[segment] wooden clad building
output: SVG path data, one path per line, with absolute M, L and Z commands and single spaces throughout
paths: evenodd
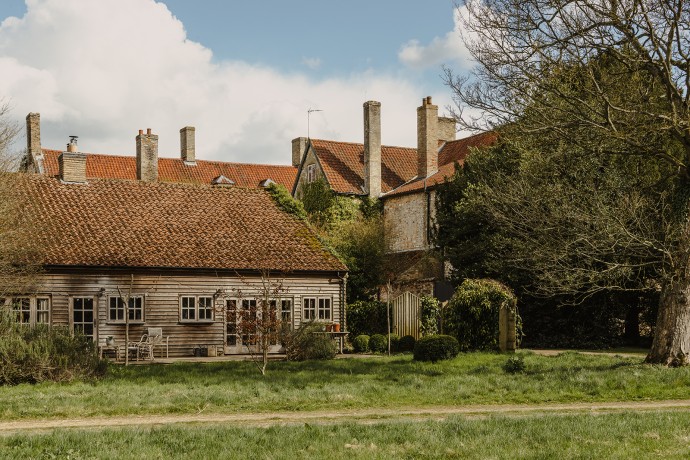
M 306 223 L 280 210 L 266 190 L 243 188 L 220 182 L 216 185 L 187 184 L 87 178 L 85 173 L 87 156 L 78 152 L 75 145 L 59 156 L 60 176 L 26 175 L 21 179 L 21 193 L 26 197 L 44 270 L 38 277 L 30 295 L 17 296 L 14 303 L 24 323 L 46 322 L 82 331 L 102 346 L 112 336 L 118 344 L 124 344 L 126 323 L 130 324 L 130 338 L 138 338 L 150 327 L 160 327 L 169 339 L 169 356 L 191 356 L 196 347 L 214 348 L 226 353 L 245 353 L 247 339 L 236 327 L 242 309 L 250 309 L 261 295 L 267 282 L 281 284 L 280 292 L 273 295 L 283 320 L 295 327 L 308 319 L 344 325 L 344 287 L 346 267 L 324 247 Z M 123 298 L 129 299 L 129 309 L 125 308 Z

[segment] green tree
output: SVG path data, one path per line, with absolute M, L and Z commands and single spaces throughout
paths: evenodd
M 460 109 L 458 120 L 467 127 L 487 129 L 501 125 L 531 140 L 540 137 L 539 147 L 549 138 L 550 150 L 534 150 L 529 143 L 516 142 L 514 146 L 527 161 L 521 164 L 520 177 L 527 170 L 532 177 L 544 177 L 534 206 L 521 208 L 518 203 L 487 200 L 490 215 L 500 218 L 493 223 L 526 236 L 525 247 L 536 248 L 535 242 L 554 235 L 573 243 L 562 248 L 542 270 L 534 262 L 548 260 L 543 256 L 530 257 L 524 262 L 542 273 L 543 287 L 582 289 L 635 289 L 646 276 L 662 285 L 654 342 L 647 360 L 671 365 L 687 365 L 690 354 L 690 224 L 688 217 L 690 145 L 690 5 L 687 1 L 653 0 L 643 2 L 606 0 L 599 2 L 576 0 L 569 2 L 496 0 L 491 2 L 466 2 L 463 26 L 465 41 L 477 64 L 472 74 L 458 77 L 448 70 L 446 75 Z M 547 179 L 564 171 L 555 160 L 564 154 L 580 174 L 570 184 L 564 181 L 550 185 Z M 629 177 L 644 183 L 643 175 L 658 174 L 657 190 L 631 190 Z M 615 184 L 617 174 L 627 169 L 628 176 L 619 178 L 622 189 L 599 184 L 597 172 L 617 170 L 606 184 Z M 513 196 L 526 196 L 527 191 L 518 188 L 534 184 L 518 180 L 511 183 Z M 538 228 L 526 228 L 546 213 L 556 219 Z M 582 188 L 591 191 L 591 197 L 576 195 L 583 203 L 568 197 L 568 192 Z M 585 237 L 576 238 L 577 230 L 586 230 Z

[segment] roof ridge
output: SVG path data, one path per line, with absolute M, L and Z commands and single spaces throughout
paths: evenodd
M 362 143 L 356 142 L 342 141 L 338 141 L 322 139 L 310 139 L 313 141 L 344 144 L 353 145 L 364 146 L 364 144 Z M 383 145 L 380 147 L 385 148 L 391 148 L 411 150 L 417 150 L 417 148 L 415 147 L 407 147 L 391 145 Z

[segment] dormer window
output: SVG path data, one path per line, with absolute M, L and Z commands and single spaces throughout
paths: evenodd
M 211 182 L 212 185 L 222 185 L 231 186 L 235 184 L 236 183 L 232 180 L 223 175 L 222 175 L 215 177 Z

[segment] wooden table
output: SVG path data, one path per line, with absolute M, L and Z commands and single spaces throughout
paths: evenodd
M 345 339 L 350 332 L 341 332 L 325 331 L 321 332 L 317 331 L 318 332 L 312 332 L 312 334 L 322 335 L 326 335 L 333 339 L 338 341 L 338 349 L 340 354 L 342 354 L 344 345 Z
M 112 352 L 114 353 L 116 361 L 120 361 L 120 347 L 116 345 L 105 345 L 101 346 L 98 346 L 99 356 L 102 360 L 105 354 Z

